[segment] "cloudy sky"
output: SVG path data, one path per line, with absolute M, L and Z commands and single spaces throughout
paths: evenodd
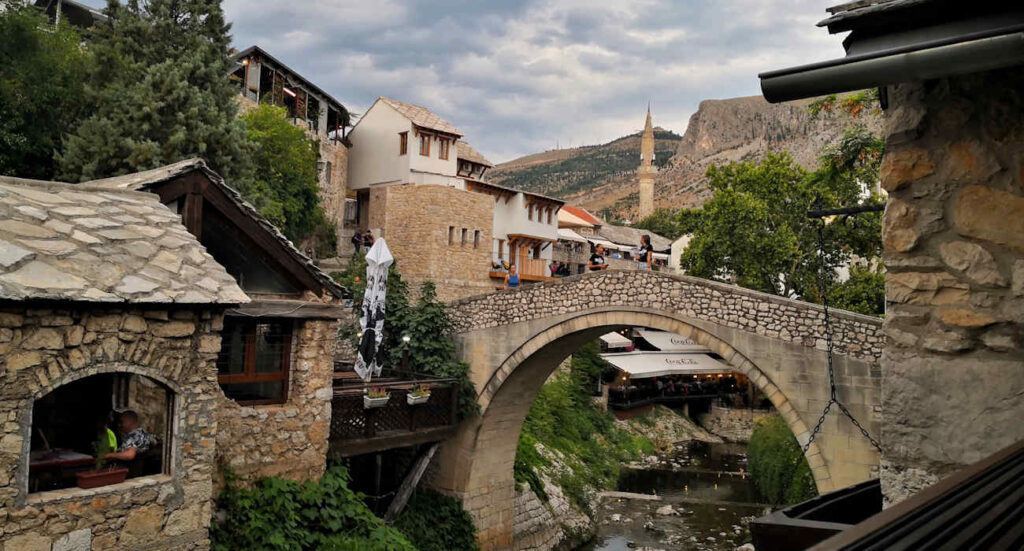
M 842 56 L 841 40 L 814 25 L 837 0 L 259 0 L 223 0 L 237 48 L 257 44 L 339 99 L 354 113 L 361 113 L 380 95 L 427 106 L 461 130 L 494 163 L 560 146 L 602 143 L 642 128 L 644 109 L 650 100 L 655 124 L 681 133 L 701 100 L 759 94 L 757 72 Z M 103 0 L 86 0 L 90 5 L 103 6 Z

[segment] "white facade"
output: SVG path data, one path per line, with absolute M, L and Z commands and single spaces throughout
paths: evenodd
M 457 159 L 455 140 L 421 128 L 386 102 L 378 99 L 362 117 L 348 136 L 352 146 L 349 151 L 349 172 L 348 187 L 352 190 L 362 190 L 376 185 L 403 184 L 425 185 L 430 184 L 456 186 L 461 180 L 456 177 Z M 448 158 L 442 159 L 442 140 L 447 142 Z M 401 147 L 403 132 L 406 140 L 405 153 Z
M 500 257 L 505 260 L 509 259 L 508 245 L 514 236 L 528 236 L 547 241 L 547 244 L 540 246 L 539 258 L 545 261 L 545 266 L 549 265 L 552 258 L 552 245 L 558 238 L 558 219 L 556 206 L 545 206 L 533 205 L 532 217 L 530 207 L 530 195 L 522 192 L 515 193 L 507 202 L 501 197 L 497 198 L 494 211 L 494 237 L 493 252 L 495 260 L 499 258 L 499 247 L 503 248 Z M 550 207 L 550 219 L 547 213 Z
M 681 267 L 680 262 L 680 258 L 693 236 L 689 234 L 680 237 L 673 242 L 671 246 L 671 251 L 669 255 L 668 263 L 670 271 L 677 274 L 683 274 L 684 272 Z

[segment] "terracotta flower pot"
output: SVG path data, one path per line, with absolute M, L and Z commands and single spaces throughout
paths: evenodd
M 128 468 L 116 468 L 108 470 L 88 471 L 76 473 L 77 483 L 78 487 L 83 489 L 94 488 L 123 482 L 126 478 L 128 472 Z

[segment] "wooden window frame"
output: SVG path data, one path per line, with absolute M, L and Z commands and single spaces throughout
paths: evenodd
M 505 240 L 503 239 L 499 239 L 497 240 L 498 244 L 498 260 L 503 260 L 504 258 L 503 254 L 504 250 Z
M 528 210 L 528 219 L 529 221 L 533 221 L 533 208 L 534 208 L 532 204 L 531 204 L 527 206 Z
M 445 138 L 439 138 L 439 159 L 444 160 L 448 160 L 449 156 L 449 141 Z
M 399 132 L 400 141 L 399 146 L 399 155 L 403 156 L 407 154 L 408 146 L 408 132 Z
M 547 209 L 547 224 L 552 224 L 552 209 L 548 208 L 550 209 Z
M 430 152 L 431 136 L 426 134 L 419 134 L 420 142 L 420 156 L 430 157 Z
M 244 323 L 258 324 L 261 320 L 265 323 L 279 323 L 288 328 L 288 332 L 283 334 L 283 350 L 281 356 L 281 371 L 272 373 L 255 373 L 256 353 L 256 334 L 244 334 L 244 362 L 245 372 L 240 374 L 218 375 L 218 384 L 258 383 L 263 382 L 282 382 L 282 397 L 278 399 L 236 400 L 225 394 L 227 398 L 242 406 L 286 404 L 289 397 L 289 390 L 292 344 L 295 332 L 294 322 L 290 320 L 268 319 L 240 320 Z

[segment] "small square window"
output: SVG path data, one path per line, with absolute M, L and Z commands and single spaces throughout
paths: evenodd
M 399 154 L 404 156 L 407 152 L 408 142 L 408 132 L 399 132 L 400 142 L 400 150 Z
M 455 235 L 455 227 L 453 226 L 449 226 L 448 231 L 448 244 L 451 245 L 454 243 Z
M 462 229 L 461 238 L 461 245 L 465 245 L 467 241 L 467 238 L 468 230 L 465 228 Z
M 475 249 L 479 248 L 479 244 L 481 236 L 481 230 L 474 230 L 474 240 L 473 245 L 474 249 Z

